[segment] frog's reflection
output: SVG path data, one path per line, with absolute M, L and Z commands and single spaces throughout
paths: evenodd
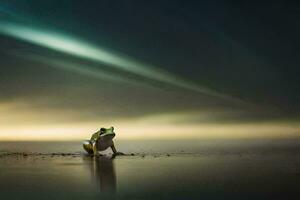
M 86 156 L 88 157 L 84 157 L 84 160 L 90 170 L 89 170 L 91 174 L 92 184 L 95 185 L 100 192 L 111 193 L 115 193 L 116 189 L 116 176 L 114 167 L 113 158 L 104 156 L 96 157 L 92 157 Z

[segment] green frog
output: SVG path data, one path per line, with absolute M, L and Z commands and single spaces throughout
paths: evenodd
M 123 155 L 123 153 L 117 151 L 114 144 L 113 139 L 115 136 L 114 127 L 109 127 L 111 128 L 100 128 L 99 131 L 98 131 L 93 134 L 92 135 L 90 140 L 87 140 L 83 142 L 83 147 L 89 154 L 98 155 L 99 153 L 99 151 L 103 151 L 110 147 L 113 152 L 114 155 Z

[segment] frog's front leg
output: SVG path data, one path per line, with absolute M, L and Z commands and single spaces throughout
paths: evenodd
M 126 155 L 124 153 L 120 152 L 117 151 L 114 145 L 114 143 L 112 143 L 111 148 L 113 152 L 113 154 L 114 156 L 119 155 Z

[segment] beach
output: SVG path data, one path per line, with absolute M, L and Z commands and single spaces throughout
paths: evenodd
M 170 142 L 154 141 L 150 142 L 132 141 L 119 142 L 119 147 L 125 150 L 126 155 L 113 158 L 109 152 L 103 152 L 107 155 L 95 157 L 86 155 L 78 146 L 79 142 L 68 143 L 64 142 L 59 143 L 55 142 L 44 144 L 45 150 L 30 152 L 26 148 L 31 146 L 36 150 L 42 146 L 36 142 L 19 144 L 15 145 L 27 151 L 15 151 L 13 143 L 2 143 L 1 147 L 7 150 L 1 150 L 0 163 L 0 193 L 2 198 L 14 199 L 151 199 L 286 199 L 298 195 L 298 191 L 300 168 L 300 158 L 298 142 L 293 142 L 294 146 L 289 143 L 288 147 L 281 142 L 273 142 L 259 150 L 260 142 L 254 142 L 250 145 L 257 150 L 249 149 L 240 149 L 237 144 L 235 148 L 230 148 L 223 144 L 214 142 L 202 142 L 202 151 L 195 149 L 197 142 L 190 142 L 194 152 L 182 149 L 177 152 L 172 151 L 172 145 L 165 147 L 165 151 L 157 149 L 162 153 L 148 150 L 155 144 L 160 144 L 161 148 Z M 135 149 L 140 144 L 145 148 L 133 151 L 135 142 Z M 9 145 L 13 151 L 7 151 Z M 57 149 L 66 151 L 53 151 Z

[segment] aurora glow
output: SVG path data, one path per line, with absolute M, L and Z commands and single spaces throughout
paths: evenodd
M 151 65 L 145 64 L 130 58 L 112 53 L 100 47 L 96 46 L 77 38 L 65 34 L 61 34 L 48 30 L 35 27 L 31 27 L 15 23 L 5 22 L 0 22 L 0 33 L 46 48 L 92 61 L 105 64 L 115 68 L 147 78 L 182 88 L 231 101 L 239 103 L 243 103 L 241 100 L 212 90 L 198 85 L 181 78 Z M 85 73 L 86 75 L 86 69 L 80 69 L 76 68 L 75 71 Z
M 88 65 L 84 65 L 72 62 L 65 61 L 57 59 L 50 59 L 42 56 L 32 55 L 26 55 L 26 58 L 35 61 L 46 64 L 54 68 L 62 69 L 68 71 L 70 71 L 93 78 L 109 81 L 120 82 L 128 83 L 133 84 L 141 84 L 141 83 L 113 73 L 105 71 L 100 68 L 95 69 L 87 66 Z M 21 56 L 19 57 L 25 58 L 25 56 Z

